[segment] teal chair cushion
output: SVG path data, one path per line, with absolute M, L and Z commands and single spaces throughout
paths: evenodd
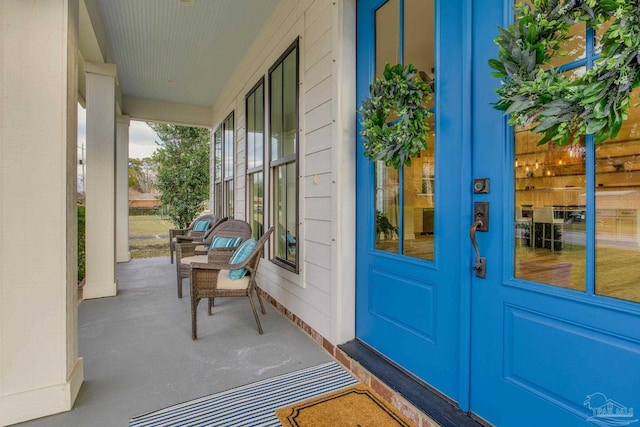
M 234 238 L 229 238 L 214 236 L 211 243 L 211 248 L 233 248 L 239 245 L 242 241 L 242 237 Z
M 256 238 L 250 238 L 237 248 L 230 259 L 229 263 L 231 265 L 240 263 L 246 260 L 251 254 L 255 248 L 257 244 Z M 248 269 L 244 268 L 229 270 L 229 276 L 232 280 L 236 280 L 240 279 L 246 275 Z
M 199 220 L 195 222 L 193 229 L 193 231 L 198 231 L 200 232 L 205 231 L 208 229 L 210 221 L 206 220 Z

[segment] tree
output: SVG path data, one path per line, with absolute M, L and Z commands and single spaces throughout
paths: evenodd
M 138 159 L 132 157 L 129 161 L 129 186 L 134 188 L 141 193 L 149 193 L 155 186 L 156 177 L 155 166 L 151 158 Z
M 209 133 L 207 129 L 155 123 L 147 123 L 158 135 L 160 142 L 156 141 L 159 147 L 150 158 L 157 170 L 157 186 L 162 203 L 169 208 L 169 216 L 174 225 L 180 228 L 184 228 L 204 209 L 204 202 L 209 196 L 209 158 L 210 152 Z

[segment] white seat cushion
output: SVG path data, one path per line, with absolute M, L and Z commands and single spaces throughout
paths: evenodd
M 204 245 L 200 245 L 195 247 L 195 251 L 201 252 L 200 251 L 204 252 L 208 251 L 208 247 L 205 247 Z
M 207 263 L 208 261 L 208 256 L 206 255 L 197 255 L 193 256 L 187 257 L 181 259 L 180 262 L 182 264 L 186 264 L 190 265 L 193 263 Z
M 218 280 L 217 285 L 218 289 L 237 290 L 246 289 L 249 284 L 249 277 L 250 276 L 246 275 L 240 279 L 232 280 L 229 276 L 229 270 L 220 270 L 218 276 Z

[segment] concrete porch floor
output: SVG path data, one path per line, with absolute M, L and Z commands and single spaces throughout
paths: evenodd
M 191 341 L 189 282 L 185 281 L 182 300 L 177 298 L 175 265 L 170 264 L 168 257 L 134 260 L 118 265 L 119 293 L 116 297 L 83 301 L 79 307 L 79 354 L 84 360 L 84 382 L 71 411 L 20 424 L 20 426 L 100 427 L 128 426 L 129 419 L 136 415 L 235 387 L 333 360 L 325 350 L 284 316 L 266 302 L 267 315 L 259 314 L 265 333 L 260 336 L 247 298 L 217 298 L 213 316 L 207 316 L 205 299 L 198 305 L 198 341 Z

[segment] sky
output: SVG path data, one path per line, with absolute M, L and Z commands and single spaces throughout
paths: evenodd
M 131 121 L 129 129 L 129 158 L 137 158 L 141 159 L 146 157 L 150 157 L 157 147 L 155 141 L 159 139 L 155 133 L 145 122 L 135 121 Z M 86 110 L 79 105 L 78 110 L 78 159 L 82 160 L 82 146 L 86 146 Z M 82 172 L 82 168 L 79 164 L 78 169 L 78 191 L 83 191 Z
M 145 122 L 135 121 L 131 121 L 129 131 L 129 158 L 138 158 L 140 159 L 151 156 L 157 147 L 154 141 L 159 140 L 157 136 Z M 86 110 L 78 105 L 78 147 L 86 143 Z M 81 157 L 80 147 L 78 153 L 78 158 Z

